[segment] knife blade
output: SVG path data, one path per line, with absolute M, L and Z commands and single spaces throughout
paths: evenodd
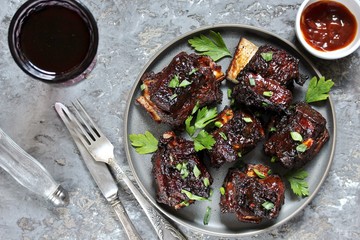
M 118 197 L 118 187 L 108 167 L 105 163 L 95 161 L 88 151 L 83 145 L 81 141 L 78 137 L 74 128 L 75 124 L 73 122 L 74 116 L 64 105 L 60 103 L 55 103 L 55 109 L 69 131 L 84 161 L 86 166 L 103 195 L 106 199 L 113 207 L 121 222 L 127 234 L 129 239 L 141 239 L 125 210 L 123 206 Z

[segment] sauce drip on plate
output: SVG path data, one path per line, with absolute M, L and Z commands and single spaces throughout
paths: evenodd
M 47 6 L 31 14 L 25 19 L 21 29 L 20 40 L 20 46 L 27 59 L 37 68 L 48 72 L 61 73 L 69 71 L 81 64 L 85 58 L 90 46 L 90 35 L 88 27 L 83 19 L 77 12 L 62 6 Z
M 354 15 L 343 5 L 339 3 L 331 1 L 318 1 L 308 6 L 304 11 L 302 15 L 300 24 L 301 30 L 307 42 L 316 49 L 323 51 L 331 51 L 343 48 L 350 44 L 354 39 L 356 35 L 358 26 Z

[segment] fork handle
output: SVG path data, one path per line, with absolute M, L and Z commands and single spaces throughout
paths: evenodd
M 186 240 L 186 237 L 184 236 L 173 226 L 148 202 L 136 187 L 126 175 L 114 159 L 110 159 L 108 163 L 111 169 L 113 169 L 115 173 L 115 177 L 117 181 L 124 181 L 131 191 L 144 211 L 150 221 L 156 232 L 160 240 Z
M 124 208 L 119 199 L 116 199 L 112 201 L 111 204 L 115 212 L 123 226 L 129 240 L 140 240 L 142 239 L 135 228 L 130 219 Z

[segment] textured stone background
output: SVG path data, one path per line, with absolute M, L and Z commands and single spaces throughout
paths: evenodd
M 123 144 L 123 113 L 130 90 L 141 68 L 159 48 L 177 36 L 202 26 L 224 23 L 239 23 L 261 27 L 299 45 L 295 38 L 294 25 L 296 12 L 302 1 L 249 1 L 222 0 L 216 1 L 195 0 L 191 1 L 179 0 L 170 1 L 162 0 L 153 1 L 139 0 L 130 1 L 112 0 L 82 0 L 93 13 L 98 23 L 100 34 L 97 65 L 87 80 L 73 86 L 65 88 L 52 86 L 32 79 L 23 73 L 14 62 L 9 51 L 7 41 L 7 32 L 11 17 L 24 0 L 10 0 L 0 6 L 0 127 L 31 155 L 38 159 L 63 186 L 70 191 L 71 204 L 65 208 L 54 208 L 42 199 L 26 190 L 0 168 L 0 239 L 125 239 L 125 234 L 113 215 L 109 216 L 112 211 L 98 191 L 83 164 L 76 148 L 67 131 L 53 109 L 53 104 L 57 101 L 68 103 L 75 98 L 83 99 L 91 112 L 105 113 L 95 117 L 113 143 Z M 322 74 L 332 78 L 335 83 L 332 93 L 337 119 L 337 143 L 333 165 L 326 180 L 317 195 L 310 204 L 289 222 L 266 233 L 243 239 L 360 239 L 360 149 L 359 145 L 360 87 L 360 48 L 355 53 L 343 59 L 334 61 L 324 61 L 310 57 Z M 156 236 L 144 214 L 140 212 L 134 198 L 125 191 L 122 198 L 132 219 L 140 226 L 140 234 L 146 239 L 155 239 Z M 191 239 L 217 239 L 193 232 L 183 227 L 179 228 Z M 120 163 L 129 171 L 123 149 L 118 148 L 116 154 L 122 157 Z

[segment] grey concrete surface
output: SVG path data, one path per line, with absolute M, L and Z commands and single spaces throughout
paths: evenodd
M 89 111 L 100 114 L 94 117 L 101 125 L 103 130 L 116 146 L 123 146 L 124 139 L 123 128 L 125 105 L 131 88 L 140 70 L 158 49 L 176 37 L 191 30 L 204 26 L 223 23 L 241 23 L 260 27 L 273 32 L 299 46 L 295 36 L 294 27 L 296 12 L 302 1 L 297 0 L 285 1 L 276 0 L 272 1 L 198 0 L 151 1 L 141 0 L 128 1 L 124 0 L 86 0 L 82 1 L 93 13 L 98 23 L 100 39 L 96 66 L 87 79 L 74 86 L 62 87 L 51 85 L 32 79 L 20 70 L 13 60 L 8 49 L 7 36 L 8 27 L 12 16 L 24 0 L 2 1 L 0 14 L 0 127 L 28 152 L 42 163 L 56 179 L 70 192 L 71 203 L 68 207 L 54 208 L 42 199 L 26 190 L 4 171 L 0 168 L 0 239 L 11 240 L 24 239 L 125 239 L 125 235 L 111 208 L 100 194 L 87 171 L 71 138 L 53 108 L 55 102 L 60 101 L 67 104 L 78 97 L 86 105 Z M 323 75 L 333 79 L 335 83 L 332 93 L 337 119 L 337 144 L 333 163 L 327 178 L 317 195 L 308 206 L 288 222 L 277 228 L 256 236 L 245 237 L 244 239 L 360 239 L 360 118 L 360 48 L 355 53 L 341 60 L 329 61 L 320 60 L 309 56 Z M 121 190 L 122 198 L 130 215 L 144 239 L 157 239 L 155 234 L 135 200 L 126 190 Z M 179 226 L 182 232 L 190 239 L 218 239 L 214 237 L 204 235 Z M 121 157 L 119 162 L 130 173 L 123 147 L 117 147 L 116 154 Z

